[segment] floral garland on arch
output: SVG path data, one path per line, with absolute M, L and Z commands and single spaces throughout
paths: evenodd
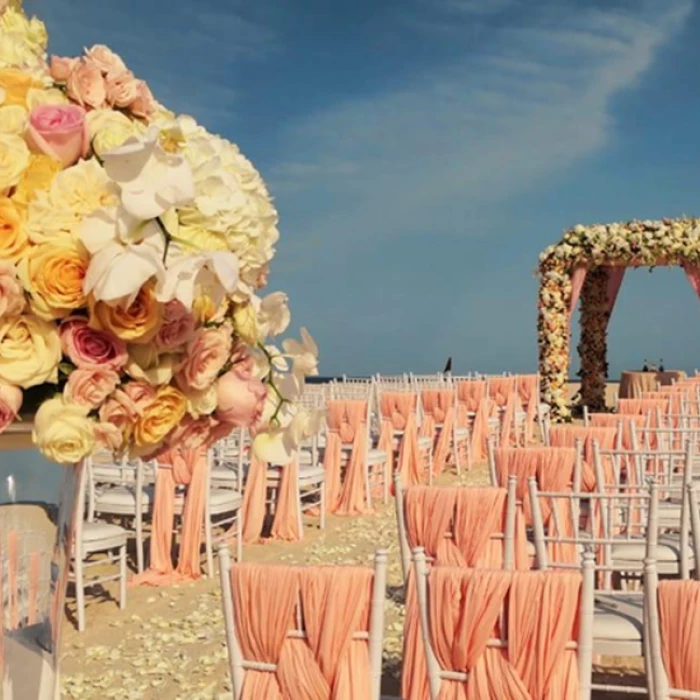
M 578 348 L 581 359 L 581 404 L 599 410 L 603 409 L 607 376 L 606 343 L 608 319 L 607 288 L 610 268 L 670 265 L 697 267 L 700 263 L 700 218 L 654 220 L 587 226 L 579 225 L 565 232 L 560 242 L 549 247 L 540 254 L 538 273 L 540 281 L 538 304 L 539 313 L 538 326 L 539 366 L 543 400 L 550 405 L 555 420 L 569 420 L 572 412 L 565 392 L 569 374 L 570 310 L 572 294 L 572 276 L 578 267 L 588 270 L 581 294 L 581 340 Z
M 265 286 L 278 237 L 278 216 L 261 176 L 233 143 L 209 133 L 189 116 L 175 116 L 155 100 L 146 82 L 134 75 L 117 54 L 98 44 L 77 57 L 46 57 L 47 35 L 43 23 L 0 1 L 0 433 L 21 416 L 34 417 L 33 441 L 46 457 L 58 463 L 75 463 L 98 448 L 132 456 L 154 456 L 177 444 L 194 448 L 209 444 L 241 425 L 256 430 L 255 449 L 264 460 L 288 459 L 311 420 L 295 407 L 306 376 L 317 372 L 317 347 L 305 329 L 301 341 L 284 340 L 281 351 L 267 340 L 285 332 L 290 320 L 286 294 L 278 292 L 259 299 L 257 292 Z

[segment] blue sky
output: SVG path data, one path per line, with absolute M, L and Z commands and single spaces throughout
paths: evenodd
M 700 44 L 700 11 L 692 0 L 303 0 L 198 0 L 123 0 L 113 4 L 88 0 L 36 0 L 25 4 L 47 22 L 54 54 L 76 55 L 83 46 L 104 42 L 121 54 L 137 75 L 148 80 L 156 96 L 171 108 L 192 114 L 209 128 L 237 142 L 268 180 L 280 212 L 282 237 L 272 271 L 270 290 L 283 289 L 290 294 L 295 324 L 308 326 L 320 344 L 323 374 L 437 370 L 453 354 L 456 371 L 534 370 L 536 360 L 536 264 L 538 252 L 574 223 L 700 214 Z M 700 365 L 700 307 L 681 270 L 628 272 L 610 327 L 611 375 L 649 358 L 687 369 Z

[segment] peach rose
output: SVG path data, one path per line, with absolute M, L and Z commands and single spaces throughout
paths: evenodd
M 124 437 L 121 430 L 114 424 L 108 422 L 106 423 L 99 423 L 95 425 L 93 430 L 97 449 L 104 450 L 114 453 L 120 449 L 124 441 Z
M 138 94 L 136 99 L 131 103 L 130 108 L 131 112 L 136 116 L 144 118 L 148 118 L 154 114 L 157 108 L 157 104 L 147 84 L 143 81 L 139 81 Z
M 23 394 L 20 388 L 10 385 L 4 384 L 0 384 L 0 434 L 16 419 L 22 404 Z
M 156 395 L 156 389 L 144 381 L 138 380 L 132 381 L 125 385 L 124 390 L 125 395 L 133 402 L 136 412 L 140 414 L 154 399 Z
M 117 428 L 124 435 L 128 435 L 132 429 L 139 414 L 137 407 L 133 400 L 123 390 L 116 390 L 114 394 L 106 399 L 99 409 L 99 418 L 102 424 L 110 424 Z
M 25 298 L 23 289 L 15 268 L 10 261 L 0 260 L 0 318 L 18 315 L 25 309 Z
M 125 366 L 128 358 L 126 343 L 108 333 L 91 328 L 86 318 L 79 316 L 70 316 L 61 322 L 60 329 L 60 335 L 62 351 L 77 368 L 92 368 L 99 367 L 106 369 L 119 370 Z
M 214 416 L 224 423 L 237 427 L 250 427 L 260 420 L 264 408 L 267 392 L 265 385 L 259 380 L 253 378 L 245 372 L 240 372 L 235 368 L 220 377 L 217 384 L 217 410 Z
M 213 383 L 230 357 L 232 344 L 231 328 L 225 324 L 218 328 L 201 328 L 197 330 L 194 337 L 187 345 L 187 355 L 176 377 L 177 384 L 185 390 L 202 391 Z
M 61 83 L 65 83 L 73 70 L 79 64 L 79 59 L 66 57 L 52 56 L 50 62 L 50 75 L 55 82 Z
M 172 350 L 190 341 L 194 333 L 195 321 L 193 314 L 178 300 L 172 300 L 165 304 L 163 323 L 155 339 L 155 343 L 159 350 Z
M 164 306 L 157 301 L 153 284 L 148 283 L 142 287 L 133 303 L 127 309 L 120 306 L 112 306 L 103 301 L 95 302 L 90 296 L 89 300 L 91 325 L 105 330 L 128 343 L 148 343 L 152 341 L 160 328 L 164 313 Z
M 64 168 L 74 164 L 82 157 L 86 157 L 89 149 L 89 137 L 84 109 L 78 105 L 40 105 L 31 111 L 26 135 L 29 146 L 35 152 L 42 153 L 61 161 Z
M 212 435 L 212 431 L 216 424 L 213 418 L 206 416 L 196 419 L 188 414 L 182 421 L 173 431 L 169 441 L 171 444 L 188 449 L 198 449 L 210 443 Z
M 114 71 L 124 71 L 126 66 L 120 56 L 104 45 L 93 45 L 90 49 L 86 49 L 85 54 L 87 61 L 93 64 L 104 74 Z
M 131 71 L 125 70 L 120 71 L 113 71 L 107 74 L 106 79 L 106 88 L 107 102 L 110 104 L 120 108 L 126 108 L 139 98 L 140 81 L 136 79 Z
M 99 368 L 75 369 L 69 376 L 64 391 L 64 398 L 70 403 L 88 407 L 92 409 L 99 407 L 116 388 L 120 380 L 119 376 L 114 370 Z
M 105 102 L 106 98 L 105 81 L 99 68 L 91 63 L 80 61 L 72 70 L 67 79 L 66 86 L 68 96 L 83 107 L 89 107 L 95 109 L 101 107 Z

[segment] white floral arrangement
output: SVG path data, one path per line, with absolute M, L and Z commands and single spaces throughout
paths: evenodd
M 566 394 L 569 366 L 571 279 L 575 268 L 584 267 L 589 271 L 581 293 L 582 317 L 581 341 L 579 348 L 581 359 L 581 404 L 597 409 L 603 408 L 607 375 L 606 352 L 606 313 L 607 267 L 630 267 L 668 265 L 700 265 L 700 219 L 684 218 L 585 226 L 579 225 L 565 232 L 559 243 L 549 247 L 540 254 L 538 274 L 540 279 L 538 333 L 540 373 L 544 401 L 550 404 L 553 417 L 558 420 L 570 420 L 571 411 Z
M 279 292 L 260 298 L 279 236 L 278 215 L 261 176 L 236 145 L 203 129 L 192 117 L 174 115 L 155 100 L 146 82 L 134 76 L 120 57 L 105 46 L 95 45 L 78 58 L 46 57 L 47 35 L 43 23 L 0 1 L 0 432 L 21 417 L 34 417 L 33 442 L 46 457 L 58 463 L 75 463 L 99 448 L 132 456 L 154 456 L 177 445 L 195 449 L 213 442 L 240 426 L 252 428 L 260 458 L 276 461 L 290 459 L 309 419 L 294 407 L 307 375 L 317 373 L 317 347 L 304 329 L 301 342 L 286 340 L 278 350 L 269 340 L 285 332 L 290 320 L 287 296 Z

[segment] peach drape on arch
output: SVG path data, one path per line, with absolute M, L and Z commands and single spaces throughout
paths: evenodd
M 697 662 L 697 651 L 700 646 L 700 582 L 689 580 L 660 581 L 658 588 L 658 603 L 662 658 L 670 686 L 676 689 L 700 692 L 700 666 Z M 668 697 L 675 697 L 672 692 Z
M 499 484 L 505 488 L 511 475 L 517 477 L 516 496 L 523 504 L 523 511 L 526 524 L 532 525 L 532 508 L 528 488 L 528 481 L 531 476 L 536 478 L 539 490 L 549 492 L 568 492 L 572 491 L 576 458 L 576 450 L 569 447 L 538 447 L 536 448 L 499 448 L 494 451 L 496 474 Z M 541 498 L 540 505 L 544 527 L 554 535 L 557 521 L 561 526 L 560 537 L 572 537 L 574 533 L 570 503 L 561 499 L 552 500 Z M 553 561 L 569 563 L 578 563 L 578 554 L 574 543 L 549 543 L 549 556 Z M 552 511 L 557 508 L 556 518 Z
M 276 665 L 275 671 L 246 670 L 241 700 L 288 700 L 305 698 L 317 700 L 357 700 L 370 697 L 370 665 L 368 640 L 352 638 L 355 633 L 368 632 L 373 575 L 373 570 L 356 567 L 300 567 L 241 564 L 232 566 L 231 578 L 237 639 L 244 660 Z M 296 630 L 297 615 L 301 616 L 306 638 L 289 638 L 288 634 Z
M 168 586 L 180 581 L 199 579 L 200 575 L 200 552 L 205 510 L 208 465 L 206 449 L 182 449 L 176 448 L 167 452 L 159 458 L 157 467 L 150 550 L 150 568 L 132 578 L 131 585 Z M 182 516 L 180 544 L 177 567 L 173 567 L 171 556 L 177 486 L 186 486 Z
M 457 386 L 458 414 L 458 423 L 460 427 L 469 428 L 469 414 L 473 414 L 474 418 L 471 427 L 471 440 L 470 444 L 472 460 L 479 462 L 485 459 L 487 451 L 488 427 L 488 419 L 490 412 L 490 402 L 488 398 L 487 383 L 484 379 L 476 381 L 460 381 Z
M 424 468 L 419 451 L 418 440 L 417 415 L 417 394 L 413 392 L 382 392 L 380 398 L 380 409 L 384 433 L 390 424 L 392 432 L 397 431 L 403 431 L 399 444 L 397 470 L 404 486 L 408 486 L 422 483 Z
M 339 515 L 354 515 L 367 513 L 364 472 L 367 449 L 368 400 L 329 400 L 327 404 L 327 431 L 324 460 L 324 467 L 326 474 L 326 494 L 328 510 Z M 348 445 L 351 449 L 346 466 L 344 478 L 341 479 L 342 449 Z
M 575 700 L 578 696 L 578 670 L 576 652 L 566 648 L 567 644 L 577 641 L 582 578 L 579 572 L 521 572 L 433 567 L 428 576 L 428 606 L 431 644 L 441 668 L 468 674 L 467 682 L 442 679 L 439 700 L 484 700 L 488 698 L 527 700 Z M 407 700 L 424 700 L 428 697 L 427 680 L 412 673 L 418 659 L 404 658 L 403 697 Z M 500 638 L 507 633 L 507 649 L 500 649 L 487 646 L 489 639 Z M 414 600 L 407 612 L 407 620 L 418 620 L 418 607 Z M 501 629 L 502 620 L 507 620 L 507 629 Z
M 422 391 L 422 404 L 424 412 L 424 424 L 429 418 L 433 434 L 439 427 L 439 433 L 434 445 L 433 464 L 433 473 L 436 477 L 442 472 L 446 464 L 452 442 L 454 423 L 456 418 L 455 411 L 455 389 L 427 389 Z

